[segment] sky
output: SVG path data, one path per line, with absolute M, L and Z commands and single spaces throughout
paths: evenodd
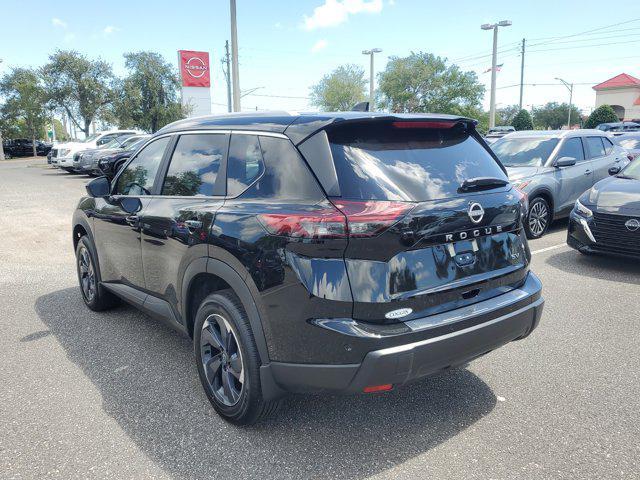
M 499 29 L 498 64 L 504 64 L 497 76 L 497 107 L 518 103 L 521 59 L 520 44 L 526 38 L 524 106 L 530 108 L 550 101 L 567 102 L 570 93 L 555 77 L 575 83 L 573 101 L 586 114 L 594 108 L 595 96 L 592 86 L 622 72 L 640 77 L 640 5 L 637 0 L 617 0 L 610 8 L 600 0 L 525 1 L 461 0 L 450 2 L 421 0 L 237 0 L 238 34 L 241 92 L 254 91 L 242 98 L 242 110 L 314 110 L 308 101 L 309 87 L 340 65 L 348 63 L 361 65 L 369 75 L 369 58 L 361 53 L 363 49 L 380 48 L 384 51 L 376 55 L 375 73 L 383 69 L 390 56 L 407 56 L 412 51 L 429 52 L 447 58 L 465 70 L 473 70 L 487 87 L 484 104 L 488 110 L 490 73 L 484 73 L 491 65 L 492 32 L 481 30 L 480 24 L 511 20 L 513 25 Z M 144 50 L 157 51 L 177 66 L 177 50 L 208 50 L 211 60 L 213 113 L 226 111 L 226 85 L 221 67 L 225 41 L 230 38 L 229 0 L 181 1 L 148 0 L 97 2 L 86 1 L 2 0 L 2 39 L 0 43 L 0 76 L 12 67 L 41 66 L 56 49 L 70 49 L 110 62 L 118 75 L 125 75 L 123 52 Z

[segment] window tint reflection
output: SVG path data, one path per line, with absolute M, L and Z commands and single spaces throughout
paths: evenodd
M 170 137 L 164 137 L 151 143 L 142 150 L 122 172 L 118 179 L 115 191 L 115 194 L 136 196 L 149 195 L 153 186 L 154 180 Z
M 260 143 L 257 136 L 251 135 L 233 135 L 231 140 L 227 170 L 227 194 L 230 196 L 236 196 L 243 192 L 255 179 L 259 177 L 264 168 Z
M 171 160 L 162 191 L 162 195 L 177 196 L 190 196 L 201 195 L 210 196 L 214 194 L 214 187 L 222 159 L 226 151 L 227 145 L 227 136 L 219 134 L 203 134 L 201 135 L 184 135 L 180 136 Z

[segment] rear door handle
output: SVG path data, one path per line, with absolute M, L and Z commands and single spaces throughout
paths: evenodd
M 584 174 L 587 176 L 592 174 L 594 172 L 591 170 L 586 170 Z
M 195 220 L 187 220 L 183 223 L 190 229 L 198 229 L 202 228 L 203 223 L 201 221 Z
M 139 219 L 138 215 L 130 215 L 125 218 L 125 219 L 128 224 L 132 226 L 138 226 L 139 220 Z

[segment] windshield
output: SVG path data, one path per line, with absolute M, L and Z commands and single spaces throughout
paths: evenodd
M 559 140 L 555 138 L 537 137 L 521 138 L 503 138 L 492 144 L 492 148 L 503 164 L 508 167 L 513 166 L 541 166 L 546 162 L 557 145 Z
M 131 146 L 141 140 L 144 137 L 136 136 L 131 136 L 133 137 L 129 137 L 121 143 L 121 148 L 126 149 L 130 148 Z
M 628 149 L 640 149 L 640 137 L 630 137 L 632 138 L 626 137 L 628 138 L 622 137 L 618 142 L 621 147 Z
M 465 180 L 481 177 L 489 177 L 507 180 L 506 176 L 494 158 L 485 149 L 461 124 L 452 128 L 418 128 L 406 127 L 410 122 L 387 123 L 344 126 L 328 132 L 331 149 L 342 197 L 355 200 L 379 200 L 424 201 L 458 196 L 458 190 Z
M 138 148 L 150 137 L 139 137 L 141 138 L 136 138 L 135 141 L 125 146 L 122 147 L 128 150 L 133 150 Z
M 120 142 L 116 139 L 113 139 L 107 143 L 99 147 L 99 148 L 104 149 L 110 149 L 117 148 L 120 146 Z
M 84 140 L 83 143 L 88 143 L 96 139 L 101 134 L 95 133 L 91 135 Z
M 640 158 L 637 158 L 626 166 L 619 175 L 625 177 L 631 178 L 633 179 L 640 180 Z

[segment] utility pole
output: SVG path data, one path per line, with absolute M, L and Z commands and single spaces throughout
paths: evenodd
M 223 67 L 223 72 L 225 76 L 227 87 L 227 98 L 228 112 L 232 112 L 232 97 L 231 88 L 230 65 L 229 40 L 225 41 L 225 57 L 222 61 Z
M 519 109 L 522 110 L 523 100 L 523 88 L 524 84 L 523 81 L 524 77 L 525 45 L 525 40 L 523 37 L 522 41 L 521 54 L 521 61 L 520 84 L 520 90 L 519 105 Z
M 560 78 L 556 77 L 555 80 L 561 81 L 563 85 L 568 89 L 570 94 L 569 101 L 569 111 L 568 116 L 567 129 L 570 129 L 571 125 L 572 98 L 573 88 L 574 87 L 573 83 L 569 83 L 564 80 Z
M 230 0 L 231 33 L 232 61 L 233 98 L 233 111 L 238 112 L 241 110 L 240 95 L 239 68 L 238 63 L 238 52 L 237 29 L 236 6 L 236 0 Z
M 495 127 L 495 117 L 496 107 L 495 103 L 496 91 L 496 82 L 497 50 L 498 27 L 504 27 L 512 25 L 512 22 L 508 20 L 504 20 L 493 24 L 485 24 L 481 25 L 481 29 L 486 30 L 493 30 L 493 50 L 492 57 L 491 80 L 490 103 L 490 107 L 489 128 Z
M 370 55 L 370 79 L 369 100 L 369 111 L 372 111 L 374 108 L 374 54 L 382 52 L 382 49 L 378 48 L 367 50 L 363 50 L 362 54 L 366 55 Z

